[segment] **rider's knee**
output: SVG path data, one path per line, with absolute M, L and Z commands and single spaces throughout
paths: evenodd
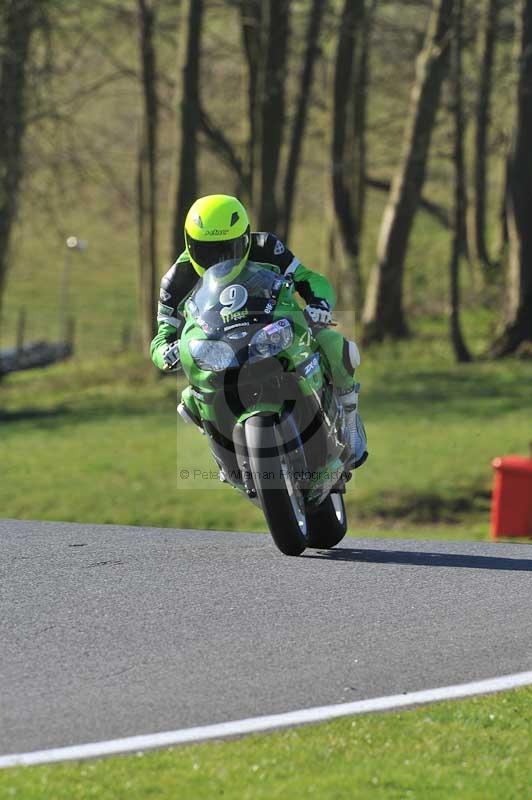
M 352 375 L 360 364 L 361 359 L 359 350 L 357 344 L 344 338 L 342 354 L 343 365 L 347 372 Z

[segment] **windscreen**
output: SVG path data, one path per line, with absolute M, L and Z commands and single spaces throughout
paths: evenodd
M 228 284 L 224 281 L 226 270 L 223 263 L 208 269 L 187 303 L 187 309 L 198 321 L 206 332 L 222 331 L 238 323 L 267 322 L 272 316 L 277 296 L 284 280 L 270 270 L 266 269 L 249 261 L 234 283 Z

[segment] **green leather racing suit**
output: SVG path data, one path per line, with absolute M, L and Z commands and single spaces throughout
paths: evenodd
M 193 289 L 199 279 L 185 251 L 179 257 L 162 279 L 157 313 L 158 331 L 151 344 L 151 359 L 159 369 L 164 369 L 163 355 L 169 346 L 177 341 L 184 323 L 181 311 L 184 301 Z M 255 232 L 251 234 L 251 247 L 248 260 L 282 275 L 291 275 L 298 293 L 308 305 L 325 299 L 332 311 L 336 300 L 333 288 L 324 276 L 305 267 L 277 237 L 271 233 Z M 315 332 L 321 351 L 329 364 L 334 385 L 341 394 L 349 392 L 355 387 L 353 345 L 334 329 L 324 328 Z

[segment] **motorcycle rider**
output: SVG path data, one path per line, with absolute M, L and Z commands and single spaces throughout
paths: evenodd
M 368 455 L 365 430 L 358 413 L 358 385 L 353 376 L 360 361 L 358 346 L 330 327 L 335 300 L 334 290 L 326 278 L 304 266 L 274 234 L 265 232 L 251 232 L 247 211 L 237 198 L 218 194 L 199 198 L 192 205 L 186 217 L 184 229 L 186 248 L 162 279 L 157 313 L 158 331 L 151 344 L 151 357 L 154 364 L 163 371 L 179 370 L 179 338 L 184 325 L 184 318 L 181 312 L 183 302 L 209 267 L 224 261 L 233 261 L 234 265 L 227 277 L 228 281 L 235 281 L 248 261 L 256 263 L 279 274 L 292 277 L 296 290 L 306 303 L 304 312 L 322 351 L 330 367 L 333 383 L 345 411 L 352 455 L 350 466 L 356 468 L 364 463 Z

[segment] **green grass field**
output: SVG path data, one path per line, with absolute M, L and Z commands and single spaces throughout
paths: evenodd
M 160 800 L 211 800 L 219 797 L 228 800 L 257 800 L 315 798 L 319 800 L 437 800 L 454 797 L 463 800 L 522 800 L 530 796 L 532 781 L 531 740 L 532 720 L 532 689 L 528 688 L 503 694 L 444 703 L 396 713 L 351 718 L 264 735 L 254 735 L 239 740 L 187 746 L 170 750 L 97 761 L 0 771 L 0 800 L 142 800 L 153 798 Z
M 4 381 L 0 390 L 2 421 L 1 453 L 4 479 L 0 485 L 0 499 L 3 517 L 180 527 L 201 527 L 237 530 L 266 530 L 262 515 L 232 488 L 220 485 L 216 477 L 179 479 L 180 471 L 210 470 L 213 465 L 205 440 L 194 429 L 175 420 L 176 388 L 173 379 L 159 379 L 144 360 L 119 355 L 96 361 L 76 360 L 47 370 L 16 374 Z M 347 496 L 351 533 L 411 534 L 422 537 L 483 538 L 487 537 L 492 457 L 511 452 L 526 453 L 530 434 L 529 364 L 515 359 L 504 363 L 479 362 L 465 368 L 452 363 L 441 326 L 425 321 L 422 338 L 368 352 L 359 373 L 363 385 L 361 403 L 368 430 L 371 458 L 350 484 Z M 209 492 L 215 492 L 216 502 L 204 503 Z

